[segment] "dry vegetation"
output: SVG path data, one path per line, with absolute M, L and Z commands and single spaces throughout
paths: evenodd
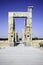
M 8 46 L 8 40 L 5 41 L 5 40 L 1 41 L 0 42 L 0 46 Z

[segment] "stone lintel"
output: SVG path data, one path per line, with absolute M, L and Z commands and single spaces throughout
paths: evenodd
M 18 18 L 16 17 L 21 18 L 19 17 L 23 18 L 28 18 L 26 17 L 31 18 L 32 18 L 32 13 L 30 12 L 7 12 L 9 13 L 8 17 L 12 18 L 10 17 Z

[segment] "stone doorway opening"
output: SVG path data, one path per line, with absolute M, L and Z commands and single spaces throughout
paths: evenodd
M 25 27 L 26 17 L 22 18 L 24 17 L 18 17 L 14 18 L 14 24 L 15 22 L 14 30 L 17 32 L 18 36 L 18 40 L 15 40 L 17 41 L 15 42 L 20 41 L 20 38 L 22 41 L 22 31 L 23 31 Z

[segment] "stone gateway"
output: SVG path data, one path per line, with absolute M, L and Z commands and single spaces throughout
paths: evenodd
M 15 26 L 15 21 L 14 21 L 15 18 L 17 18 L 17 17 L 26 18 L 26 20 L 25 20 L 25 29 L 22 31 L 22 42 L 27 45 L 27 46 L 32 43 L 32 8 L 33 8 L 33 6 L 28 6 L 28 11 L 27 12 L 8 12 L 8 43 L 9 43 L 9 45 L 13 45 L 13 47 L 16 41 L 17 41 L 17 32 L 15 31 L 15 27 L 14 27 Z M 12 44 L 11 44 L 12 43 Z M 14 44 L 13 44 L 14 43 Z

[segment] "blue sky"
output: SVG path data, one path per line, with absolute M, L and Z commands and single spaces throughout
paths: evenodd
M 32 33 L 33 35 L 31 36 L 36 37 L 43 37 L 43 0 L 0 0 L 0 38 L 3 37 L 8 37 L 8 12 L 21 11 L 26 12 L 27 10 L 27 6 L 34 6 L 33 11 L 32 24 Z M 25 19 L 15 19 L 16 25 L 16 31 L 17 29 L 20 35 L 19 36 L 21 35 L 20 32 L 23 28 L 24 27 L 24 23 Z M 17 28 L 17 26 L 18 26 L 18 27 Z

